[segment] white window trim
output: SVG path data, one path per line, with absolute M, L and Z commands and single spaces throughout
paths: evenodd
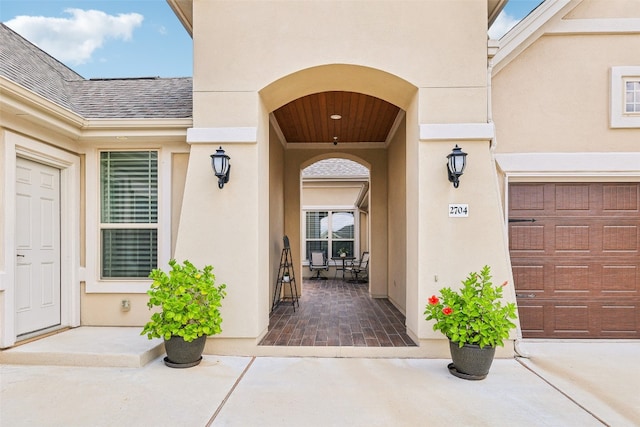
M 356 237 L 359 236 L 359 209 L 352 206 L 304 206 L 301 210 L 301 229 L 302 243 L 301 247 L 302 265 L 307 267 L 309 264 L 308 257 L 306 253 L 306 243 L 307 239 L 306 232 L 306 212 L 313 211 L 324 211 L 332 213 L 337 211 L 344 212 L 352 212 L 354 215 L 354 252 L 355 254 L 359 253 L 359 239 Z M 328 254 L 328 255 L 330 259 L 330 254 Z
M 627 113 L 625 110 L 625 81 L 631 79 L 636 80 L 640 80 L 640 66 L 621 66 L 619 67 L 612 67 L 610 76 L 611 80 L 610 85 L 610 126 L 613 128 L 640 128 L 640 113 Z
M 105 147 L 100 147 L 86 153 L 86 232 L 87 240 L 86 255 L 86 293 L 146 293 L 151 283 L 150 279 L 129 280 L 109 279 L 101 279 L 100 269 L 101 261 L 100 236 L 100 176 L 99 153 L 105 151 L 158 151 L 158 265 L 162 266 L 167 264 L 170 258 L 171 252 L 171 152 L 156 146 L 138 146 L 125 148 Z

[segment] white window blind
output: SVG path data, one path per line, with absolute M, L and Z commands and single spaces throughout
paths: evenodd
M 102 278 L 146 278 L 151 270 L 157 266 L 158 186 L 158 155 L 156 151 L 121 151 L 100 153 L 101 201 L 101 235 L 102 263 L 101 274 Z

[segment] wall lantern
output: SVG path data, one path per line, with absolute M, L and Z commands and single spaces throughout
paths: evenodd
M 226 155 L 224 150 L 220 146 L 220 148 L 216 150 L 216 153 L 211 155 L 212 165 L 215 174 L 218 179 L 218 185 L 221 190 L 225 183 L 229 182 L 230 166 L 230 162 L 229 164 L 230 156 Z
M 466 159 L 467 153 L 463 152 L 461 148 L 456 144 L 455 148 L 452 151 L 447 157 L 448 161 L 447 165 L 448 171 L 448 177 L 449 181 L 453 183 L 454 188 L 458 188 L 459 184 L 459 177 L 462 175 L 466 165 Z

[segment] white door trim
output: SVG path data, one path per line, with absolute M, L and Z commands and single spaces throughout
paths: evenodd
M 16 158 L 20 157 L 60 169 L 61 248 L 61 325 L 74 327 L 80 325 L 80 157 L 76 155 L 15 133 L 4 131 L 4 152 L 0 154 L 0 163 L 4 185 L 3 208 L 0 217 L 4 220 L 0 225 L 4 234 L 4 274 L 0 270 L 0 303 L 1 307 L 0 330 L 0 349 L 14 345 L 16 341 L 15 314 L 15 267 L 16 251 L 15 247 L 16 177 Z

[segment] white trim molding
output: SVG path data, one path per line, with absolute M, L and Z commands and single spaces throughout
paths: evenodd
M 640 152 L 596 153 L 511 153 L 495 154 L 495 158 L 501 170 L 510 176 L 522 175 L 531 176 L 538 176 L 553 175 L 557 176 L 594 177 L 614 176 L 627 177 L 640 177 Z
M 191 128 L 187 129 L 187 143 L 191 144 L 198 143 L 257 143 L 257 127 L 216 127 L 214 128 Z
M 171 184 L 171 163 L 170 159 L 173 152 L 170 148 L 162 147 L 155 144 L 142 144 L 133 146 L 122 147 L 106 146 L 94 147 L 85 152 L 85 158 L 87 169 L 85 186 L 87 190 L 86 194 L 86 268 L 83 272 L 85 279 L 85 290 L 87 294 L 102 293 L 143 294 L 147 292 L 152 281 L 146 278 L 129 280 L 109 279 L 101 279 L 100 274 L 101 257 L 100 240 L 100 176 L 99 153 L 105 151 L 158 151 L 158 220 L 157 224 L 158 236 L 158 266 L 166 265 L 171 256 Z
M 451 124 L 420 124 L 420 140 L 424 141 L 429 140 L 493 140 L 495 133 L 495 128 L 493 123 L 453 123 Z
M 610 79 L 610 126 L 613 128 L 640 128 L 640 113 L 626 113 L 624 108 L 625 100 L 625 80 L 629 79 L 640 80 L 640 66 L 620 66 L 611 68 Z

